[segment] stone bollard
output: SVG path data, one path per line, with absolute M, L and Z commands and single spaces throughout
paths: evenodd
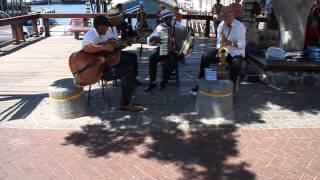
M 87 106 L 85 95 L 83 89 L 83 88 L 76 87 L 74 84 L 73 78 L 66 78 L 68 79 L 64 79 L 58 80 L 52 83 L 48 88 L 50 103 L 52 113 L 57 116 L 64 119 L 77 118 L 83 116 L 86 112 L 86 104 Z
M 208 118 L 223 118 L 228 119 L 233 118 L 233 85 L 232 81 L 228 80 L 223 80 L 209 81 L 202 79 L 201 79 L 199 83 L 199 92 L 197 96 L 196 105 L 196 107 L 199 117 Z

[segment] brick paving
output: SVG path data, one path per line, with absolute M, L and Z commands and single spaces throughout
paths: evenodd
M 137 87 L 135 100 L 144 104 L 149 108 L 145 112 L 131 113 L 120 111 L 117 107 L 119 96 L 119 88 L 109 88 L 112 106 L 108 108 L 101 98 L 100 89 L 97 85 L 93 90 L 94 98 L 88 110 L 87 116 L 75 119 L 58 119 L 50 114 L 50 103 L 47 97 L 47 86 L 54 80 L 71 76 L 67 67 L 67 59 L 70 53 L 79 48 L 79 42 L 69 37 L 51 37 L 0 58 L 0 179 L 140 179 L 277 179 L 320 179 L 320 88 L 312 87 L 279 87 L 263 84 L 252 84 L 243 82 L 240 87 L 240 91 L 234 98 L 234 120 L 202 119 L 197 116 L 194 106 L 196 98 L 189 94 L 189 90 L 196 84 L 196 79 L 199 56 L 209 48 L 207 39 L 197 39 L 196 51 L 188 57 L 186 64 L 180 65 L 181 86 L 177 87 L 173 82 L 164 92 L 143 93 L 143 87 Z M 146 47 L 139 68 L 139 77 L 147 83 L 147 57 L 150 52 L 150 47 Z M 137 50 L 138 45 L 134 45 L 131 50 Z
M 242 130 L 231 126 L 218 130 L 199 130 L 186 132 L 177 130 L 133 131 L 125 131 L 121 130 L 113 131 L 107 130 L 101 125 L 88 125 L 79 130 L 41 130 L 19 129 L 0 129 L 0 179 L 117 179 L 243 179 L 320 179 L 320 129 L 316 128 L 307 129 L 303 128 L 292 129 L 256 130 Z

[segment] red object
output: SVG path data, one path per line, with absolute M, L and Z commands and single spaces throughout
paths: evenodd
M 318 45 L 319 43 L 319 33 L 317 29 L 317 28 L 310 26 L 308 26 L 306 30 L 305 45 L 306 46 Z
M 83 22 L 83 18 L 72 18 L 69 25 L 76 27 L 80 27 L 84 26 Z
M 41 26 L 39 30 L 41 34 L 42 33 L 44 32 L 44 27 Z

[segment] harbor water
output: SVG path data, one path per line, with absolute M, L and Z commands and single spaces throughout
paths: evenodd
M 55 11 L 55 13 L 86 13 L 86 5 L 84 4 L 70 4 L 72 5 L 66 4 L 53 4 L 51 5 L 31 5 L 31 10 L 34 11 L 39 11 L 43 10 L 54 9 Z M 149 13 L 154 13 L 157 11 L 159 4 L 160 3 L 154 0 L 144 0 L 144 2 L 143 4 L 146 12 Z M 63 25 L 67 25 L 70 23 L 70 19 L 55 19 L 59 22 L 58 23 Z M 139 1 L 135 1 L 135 3 L 130 3 L 124 6 L 124 9 L 131 8 L 129 7 L 135 5 L 139 4 Z M 148 24 L 150 25 L 154 24 L 154 21 L 156 20 L 150 19 L 152 20 L 148 20 Z M 134 18 L 132 21 L 132 25 L 135 26 L 136 22 L 136 21 Z

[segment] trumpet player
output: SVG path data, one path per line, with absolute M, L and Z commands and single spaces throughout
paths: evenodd
M 230 68 L 230 79 L 236 83 L 241 72 L 241 63 L 245 56 L 245 50 L 246 42 L 245 38 L 246 30 L 245 26 L 239 21 L 234 18 L 233 10 L 231 6 L 227 6 L 222 9 L 222 17 L 223 21 L 219 25 L 217 29 L 218 33 L 217 40 L 217 49 L 205 54 L 201 58 L 200 68 L 199 75 L 199 79 L 203 78 L 205 74 L 205 68 L 208 68 L 212 64 L 219 64 L 219 57 L 218 53 L 220 48 L 224 47 L 228 50 L 228 54 L 226 58 L 226 62 Z M 199 87 L 197 86 L 191 89 L 193 93 L 198 92 Z

